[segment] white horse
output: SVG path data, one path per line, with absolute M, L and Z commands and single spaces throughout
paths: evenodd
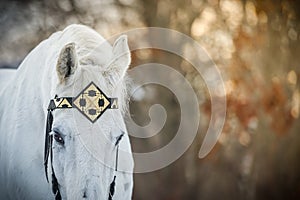
M 34 48 L 14 73 L 0 70 L 1 87 L 0 94 L 0 199 L 82 199 L 131 199 L 133 186 L 133 159 L 129 139 L 123 119 L 127 97 L 126 92 L 126 72 L 130 62 L 130 54 L 126 36 L 120 36 L 112 46 L 94 30 L 82 25 L 72 25 L 61 31 L 54 34 Z M 108 97 L 114 97 L 118 98 L 119 109 L 107 110 L 93 123 L 77 109 L 56 109 L 51 112 L 54 121 L 49 120 L 48 105 L 53 97 L 76 97 L 91 81 Z M 46 126 L 46 121 L 51 122 L 50 142 L 45 142 Z M 49 163 L 45 173 L 51 175 L 48 183 L 45 177 L 44 164 L 45 157 L 45 164 Z M 51 149 L 44 156 L 44 149 L 46 153 L 48 144 Z

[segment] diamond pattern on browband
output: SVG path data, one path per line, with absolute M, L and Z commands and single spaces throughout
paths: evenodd
M 74 108 L 74 107 L 78 110 L 93 123 L 108 109 L 118 109 L 118 99 L 116 98 L 110 98 L 105 95 L 92 81 L 88 86 L 84 89 L 75 97 L 54 97 L 56 98 L 50 100 L 50 104 L 49 105 L 48 110 L 63 109 Z

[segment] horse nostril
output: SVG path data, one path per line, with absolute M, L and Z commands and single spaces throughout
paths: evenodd
M 83 196 L 83 198 L 87 198 L 86 191 L 84 191 Z

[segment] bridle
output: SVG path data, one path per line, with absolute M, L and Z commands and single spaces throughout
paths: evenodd
M 108 109 L 118 109 L 118 98 L 109 98 L 92 82 L 75 97 L 59 97 L 55 95 L 54 99 L 51 99 L 47 110 L 46 135 L 45 133 L 44 159 L 44 164 L 46 179 L 49 184 L 48 173 L 48 160 L 50 155 L 51 168 L 52 186 L 52 191 L 55 197 L 55 200 L 61 200 L 61 196 L 59 188 L 59 184 L 57 179 L 55 173 L 53 166 L 53 150 L 52 152 L 53 135 L 50 134 L 52 130 L 53 118 L 52 112 L 57 109 L 69 109 L 76 108 L 88 119 L 93 123 Z M 116 150 L 115 173 L 118 169 L 118 159 L 119 143 L 124 135 L 124 131 L 122 133 L 117 139 L 115 145 L 117 149 Z M 112 198 L 115 192 L 115 185 L 116 175 L 114 175 L 113 179 L 110 185 L 109 190 L 108 200 L 112 200 Z

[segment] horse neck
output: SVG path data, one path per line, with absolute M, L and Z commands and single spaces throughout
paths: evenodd
M 35 133 L 39 132 L 44 126 L 45 122 L 45 115 L 47 108 L 46 102 L 45 98 L 51 98 L 44 94 L 49 94 L 51 89 L 51 84 L 50 77 L 46 74 L 51 74 L 50 66 L 46 66 L 47 50 L 47 42 L 43 42 L 30 52 L 30 53 L 24 60 L 19 67 L 16 73 L 15 77 L 9 85 L 3 92 L 3 99 L 6 99 L 6 102 L 1 104 L 0 109 L 4 111 L 7 116 L 6 117 L 7 120 L 14 120 L 14 126 L 20 128 L 26 124 L 25 122 L 37 123 L 38 129 Z M 8 109 L 15 111 L 13 112 L 9 112 Z M 14 130 L 16 129 L 12 127 Z

